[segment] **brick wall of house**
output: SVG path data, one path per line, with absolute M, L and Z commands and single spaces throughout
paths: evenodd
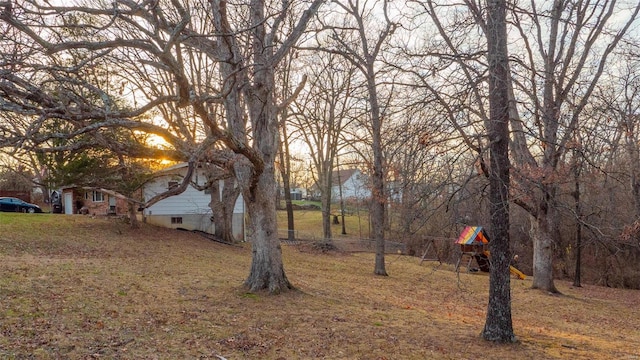
M 122 215 L 127 214 L 128 208 L 126 200 L 116 197 L 115 206 L 115 211 L 111 211 L 109 199 L 111 195 L 100 193 L 102 195 L 94 195 L 94 191 L 80 188 L 69 188 L 63 190 L 63 194 L 70 192 L 73 192 L 73 214 L 109 215 Z
M 108 195 L 102 193 L 102 201 L 93 201 L 92 195 L 92 191 L 85 192 L 84 208 L 86 208 L 89 214 L 94 215 L 104 215 L 108 214 L 109 206 Z M 81 209 L 81 213 L 84 212 L 84 209 Z

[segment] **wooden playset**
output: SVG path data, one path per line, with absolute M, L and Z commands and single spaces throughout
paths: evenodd
M 460 255 L 455 268 L 457 273 L 464 259 L 466 262 L 467 272 L 470 272 L 472 260 L 475 260 L 479 270 L 485 272 L 490 272 L 490 253 L 488 249 L 489 240 L 488 236 L 484 233 L 483 228 L 479 226 L 467 226 L 461 233 L 455 243 L 460 245 Z M 514 267 L 510 265 L 510 272 L 515 275 L 520 279 L 524 279 L 527 277 L 523 273 Z

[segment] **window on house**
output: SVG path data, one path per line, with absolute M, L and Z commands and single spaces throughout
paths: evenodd
M 172 190 L 178 187 L 179 186 L 179 182 L 175 181 L 169 181 L 168 184 L 168 190 Z
M 95 202 L 103 202 L 104 200 L 104 194 L 100 192 L 97 191 L 93 191 L 92 197 L 92 201 Z
M 182 217 L 171 217 L 171 224 L 182 224 Z

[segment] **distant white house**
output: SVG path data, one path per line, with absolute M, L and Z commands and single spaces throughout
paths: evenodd
M 213 235 L 215 229 L 210 206 L 211 196 L 209 190 L 199 190 L 190 184 L 183 193 L 166 198 L 143 210 L 143 215 L 147 223 L 170 228 L 202 231 Z M 186 174 L 188 169 L 188 163 L 183 163 L 161 170 L 153 180 L 146 184 L 143 189 L 143 196 L 145 202 L 157 195 L 179 185 Z M 245 208 L 243 199 L 241 194 L 235 202 L 232 228 L 234 236 L 238 241 L 244 239 L 244 216 Z M 203 169 L 197 169 L 194 173 L 192 181 L 200 186 L 204 185 L 207 180 Z M 223 186 L 224 181 L 220 180 L 220 190 Z
M 334 202 L 340 200 L 340 192 L 342 192 L 342 198 L 346 200 L 365 200 L 371 198 L 371 191 L 368 177 L 359 170 L 354 168 L 355 169 L 348 169 L 332 172 L 332 185 L 331 189 L 332 193 L 331 198 Z M 319 198 L 320 194 L 318 187 L 314 185 L 311 191 L 313 197 Z
M 368 182 L 369 180 L 367 176 L 357 169 L 347 169 L 334 172 L 332 175 L 332 198 L 339 199 L 340 191 L 342 191 L 342 199 L 351 199 L 362 200 L 371 198 L 371 190 Z

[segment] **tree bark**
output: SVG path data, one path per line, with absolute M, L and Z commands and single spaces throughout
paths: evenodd
M 225 232 L 225 236 L 228 242 L 236 242 L 240 240 L 236 238 L 233 230 L 234 220 L 234 215 L 235 205 L 241 192 L 239 187 L 238 187 L 234 178 L 228 178 L 224 180 L 224 185 L 222 195 L 222 201 L 224 208 L 224 222 L 227 228 Z
M 575 204 L 576 230 L 576 247 L 575 270 L 573 286 L 577 287 L 581 287 L 581 277 L 582 229 L 582 213 L 580 195 L 581 191 L 580 186 L 580 180 L 581 162 L 579 163 L 577 159 L 578 151 L 574 151 L 574 190 L 573 195 Z
M 367 75 L 368 85 L 369 101 L 371 106 L 372 116 L 372 139 L 373 161 L 372 192 L 371 210 L 372 232 L 372 237 L 376 244 L 375 265 L 374 273 L 377 275 L 387 276 L 385 265 L 385 240 L 384 236 L 385 214 L 386 199 L 384 181 L 382 138 L 381 134 L 382 130 L 382 122 L 375 81 L 375 73 L 373 67 L 373 63 L 369 63 L 368 76 Z
M 212 210 L 212 214 L 214 226 L 214 234 L 219 240 L 230 243 L 235 243 L 237 240 L 233 232 L 233 219 L 235 204 L 241 190 L 235 184 L 235 178 L 231 178 L 222 179 L 222 189 L 220 186 L 220 180 L 217 179 L 211 180 L 210 191 L 210 199 L 211 197 L 210 207 Z
M 252 261 L 249 275 L 245 282 L 249 291 L 267 290 L 271 293 L 279 293 L 293 288 L 286 277 L 282 260 L 280 241 L 277 235 L 277 229 L 275 201 L 276 183 L 274 177 L 275 173 L 273 167 L 265 167 L 265 171 L 259 177 L 254 199 L 248 203 L 248 215 L 251 220 L 252 242 Z
M 555 240 L 558 235 L 558 216 L 556 208 L 548 208 L 546 209 L 540 209 L 536 217 L 532 217 L 531 222 L 531 236 L 533 240 L 534 249 L 533 260 L 533 277 L 532 288 L 539 289 L 552 293 L 560 293 L 555 286 L 553 273 L 553 264 Z
M 491 259 L 489 297 L 488 307 L 486 320 L 482 335 L 485 340 L 500 342 L 512 342 L 516 340 L 513 331 L 511 312 L 510 281 L 509 215 L 509 170 L 510 166 L 509 157 L 509 96 L 508 85 L 510 78 L 508 67 L 507 37 L 506 28 L 506 0 L 489 0 L 487 18 L 488 61 L 489 67 L 489 93 L 490 115 L 488 132 L 490 143 L 490 171 L 489 175 L 490 189 L 490 195 L 491 239 L 490 243 Z

